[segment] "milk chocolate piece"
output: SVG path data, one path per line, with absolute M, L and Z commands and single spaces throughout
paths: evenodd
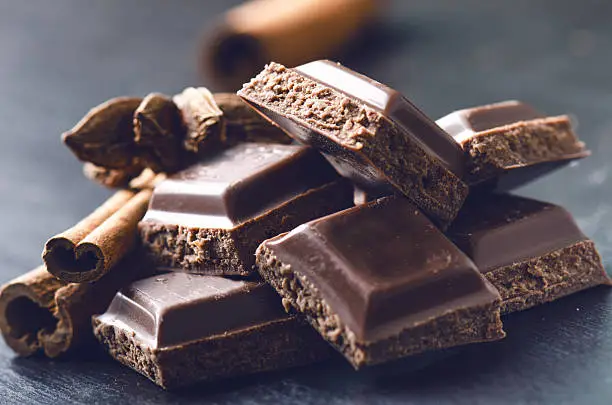
M 352 206 L 353 191 L 349 183 L 340 177 L 321 155 L 311 148 L 293 145 L 259 144 L 245 143 L 226 150 L 167 179 L 156 187 L 149 209 L 139 227 L 144 244 L 159 266 L 169 268 L 180 268 L 196 273 L 246 275 L 252 271 L 255 250 L 263 240 L 289 230 L 305 222 Z
M 448 235 L 474 262 L 480 270 L 498 290 L 502 298 L 502 312 L 507 313 L 526 309 L 596 285 L 610 283 L 593 242 L 586 237 L 577 226 L 570 214 L 562 207 L 530 199 L 502 194 L 493 194 L 470 198 L 449 230 Z
M 586 157 L 590 154 L 574 133 L 568 116 L 546 117 L 527 104 L 517 101 L 506 101 L 498 103 L 456 111 L 436 121 L 439 126 L 453 136 L 461 145 L 465 151 L 467 168 L 466 179 L 470 184 L 476 184 L 518 169 L 545 164 L 547 170 L 531 170 L 527 173 L 518 173 L 522 182 L 528 181 L 574 159 Z M 514 181 L 513 187 L 518 182 Z
M 287 132 L 293 138 L 321 149 L 336 165 L 340 172 L 366 188 L 374 184 L 388 182 L 409 198 L 415 205 L 441 225 L 451 222 L 460 208 L 468 192 L 468 187 L 462 180 L 464 165 L 464 156 L 460 146 L 431 120 L 397 91 L 330 61 L 321 60 L 290 69 L 276 63 L 271 63 L 237 93 L 262 114 Z
M 212 276 L 194 275 L 178 272 L 174 272 L 143 279 L 128 286 L 118 292 L 105 314 L 93 318 L 94 333 L 115 359 L 137 371 L 164 388 L 173 388 L 192 384 L 196 382 L 305 364 L 320 360 L 329 355 L 328 345 L 306 324 L 284 312 L 278 295 L 268 286 L 261 282 L 241 281 Z
M 303 314 L 315 329 L 348 359 L 355 368 L 418 353 L 427 350 L 504 338 L 499 310 L 500 294 L 478 271 L 473 262 L 455 246 L 419 211 L 403 197 L 393 196 L 355 207 L 305 224 L 290 232 L 265 241 L 258 249 L 257 262 L 261 275 L 282 295 L 285 308 L 292 308 Z

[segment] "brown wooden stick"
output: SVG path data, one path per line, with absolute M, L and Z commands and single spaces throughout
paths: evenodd
M 146 212 L 153 190 L 147 189 L 141 191 L 107 220 L 81 241 L 76 247 L 75 251 L 76 261 L 86 265 L 79 267 L 76 272 L 68 272 L 60 278 L 64 280 L 74 282 L 87 282 L 100 279 L 107 272 L 135 246 L 137 235 L 137 225 Z
M 128 169 L 111 169 L 95 165 L 87 161 L 83 166 L 83 172 L 86 178 L 105 187 L 112 188 L 123 189 L 130 188 L 130 183 L 142 173 L 142 168 Z
M 43 265 L 24 275 L 17 278 L 0 288 L 0 329 L 7 345 L 19 355 L 27 356 L 42 352 L 48 357 L 53 358 L 73 353 L 85 348 L 96 347 L 91 325 L 91 316 L 105 311 L 117 291 L 123 286 L 148 274 L 151 268 L 144 263 L 139 256 L 133 255 L 118 265 L 116 270 L 96 283 L 67 284 L 51 275 Z
M 135 195 L 129 191 L 119 191 L 92 214 L 67 231 L 52 238 L 46 243 L 43 258 L 49 272 L 64 281 L 79 283 L 96 281 L 109 272 L 111 268 L 133 248 L 136 240 L 137 228 L 138 223 L 145 213 L 152 193 L 151 189 L 145 189 Z
M 382 0 L 257 0 L 247 2 L 229 11 L 215 33 L 207 37 L 202 58 L 203 70 L 215 79 L 219 89 L 233 91 L 238 90 L 242 84 L 263 68 L 265 64 L 273 60 L 288 66 L 295 66 L 315 59 L 328 58 L 349 40 L 356 35 L 361 28 L 373 19 L 386 2 Z

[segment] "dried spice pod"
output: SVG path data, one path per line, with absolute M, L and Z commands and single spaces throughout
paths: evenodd
M 132 97 L 118 97 L 107 101 L 92 109 L 73 128 L 62 135 L 63 141 L 80 160 L 110 169 L 116 169 L 131 168 L 141 166 L 139 161 L 137 147 L 134 140 L 133 115 L 143 99 Z
M 137 179 L 147 170 L 158 173 L 172 173 L 183 169 L 195 162 L 198 158 L 212 154 L 225 147 L 231 147 L 243 142 L 292 143 L 291 139 L 282 130 L 263 119 L 235 94 L 227 93 L 212 94 L 205 88 L 188 88 L 172 98 L 159 93 L 151 93 L 143 99 L 126 97 L 114 98 L 92 109 L 74 128 L 63 135 L 64 142 L 79 159 L 85 162 L 83 170 L 86 177 L 106 187 L 113 188 L 147 188 L 138 186 L 142 182 Z
M 223 112 L 217 105 L 211 92 L 207 89 L 203 87 L 195 88 L 190 87 L 185 89 L 182 93 L 174 96 L 173 100 L 181 112 L 184 124 L 187 128 L 183 146 L 186 151 L 198 154 L 206 153 L 209 147 L 203 147 L 206 145 L 216 146 L 225 141 L 225 128 L 222 121 Z
M 185 136 L 186 129 L 182 121 L 181 113 L 171 98 L 159 93 L 152 93 L 146 96 L 135 111 L 133 121 L 135 138 L 134 139 L 146 166 L 156 172 L 173 172 L 183 167 L 187 158 L 186 153 L 182 147 L 182 143 Z
M 231 145 L 235 145 L 242 142 L 259 142 L 280 143 L 287 144 L 292 142 L 292 139 L 288 136 L 279 128 L 271 124 L 263 118 L 237 95 L 233 93 L 213 93 L 214 99 L 220 109 L 223 113 L 223 119 L 225 126 L 226 140 L 226 144 Z

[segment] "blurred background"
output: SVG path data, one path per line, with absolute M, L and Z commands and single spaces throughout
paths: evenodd
M 74 125 L 92 107 L 109 98 L 121 95 L 143 95 L 155 91 L 173 95 L 188 86 L 203 85 L 214 89 L 237 90 L 210 67 L 211 50 L 248 13 L 227 19 L 224 13 L 241 1 L 153 0 L 111 0 L 92 2 L 73 0 L 0 1 L 0 209 L 3 225 L 0 229 L 0 283 L 39 265 L 42 246 L 49 236 L 67 228 L 95 208 L 110 192 L 84 179 L 80 164 L 60 142 L 60 134 Z M 372 2 L 360 10 L 378 9 L 376 19 L 370 11 L 353 16 L 362 30 L 354 31 L 345 23 L 309 26 L 304 33 L 335 39 L 329 50 L 317 40 L 310 43 L 299 38 L 290 47 L 289 61 L 314 44 L 318 55 L 334 59 L 402 92 L 434 119 L 460 108 L 510 99 L 520 99 L 551 115 L 571 113 L 580 136 L 593 152 L 593 156 L 520 189 L 519 193 L 564 205 L 575 215 L 586 234 L 594 238 L 606 264 L 612 259 L 612 2 L 604 0 L 562 1 L 556 0 L 422 0 Z M 488 403 L 501 395 L 520 403 L 547 399 L 558 403 L 579 398 L 597 404 L 598 395 L 612 394 L 611 364 L 612 301 L 599 291 L 586 298 L 583 294 L 519 315 L 514 324 L 540 325 L 533 336 L 520 330 L 484 353 L 500 362 L 504 385 L 487 374 L 488 361 L 475 359 L 466 348 L 452 364 L 443 364 L 429 374 L 447 376 L 447 386 L 426 380 L 403 391 L 404 379 L 397 377 L 388 384 L 371 384 L 368 375 L 356 377 L 340 364 L 319 378 L 340 383 L 334 384 L 312 377 L 312 370 L 274 379 L 254 379 L 256 385 L 232 392 L 234 404 L 243 393 L 286 404 L 301 395 L 329 397 L 330 403 L 369 403 L 397 399 L 400 404 L 414 400 L 423 403 L 470 393 Z M 9 371 L 0 375 L 0 394 L 53 399 L 59 386 L 69 399 L 70 384 L 81 384 L 81 397 L 95 402 L 99 392 L 111 389 L 114 400 L 126 393 L 146 402 L 160 394 L 156 388 L 110 363 L 101 377 L 84 366 L 60 364 L 51 368 L 26 361 L 14 361 L 8 349 L 0 342 L 0 366 Z M 249 62 L 266 63 L 254 57 L 252 43 L 239 41 L 219 52 L 244 55 L 244 59 L 221 65 L 220 72 L 249 72 Z M 575 318 L 582 305 L 591 305 L 585 318 Z M 275 45 L 262 41 L 263 58 Z M 275 16 L 278 10 L 267 11 L 256 18 Z M 577 384 L 585 388 L 580 395 L 573 391 Z M 555 326 L 543 323 L 545 319 L 557 319 Z M 568 324 L 576 331 L 562 336 Z

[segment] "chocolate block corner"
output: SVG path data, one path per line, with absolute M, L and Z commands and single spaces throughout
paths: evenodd
M 93 318 L 94 334 L 115 359 L 138 372 L 165 389 L 173 389 L 201 382 L 311 363 L 325 359 L 330 355 L 328 346 L 308 325 L 284 312 L 279 298 L 270 287 L 260 282 L 227 279 L 219 277 L 173 272 L 144 279 L 127 286 L 117 294 L 106 312 Z
M 456 220 L 446 234 L 472 259 L 479 269 L 498 290 L 502 298 L 502 313 L 508 313 L 527 309 L 600 284 L 610 284 L 594 243 L 579 229 L 569 212 L 559 206 L 531 199 L 505 194 L 491 194 L 470 197 Z
M 160 268 L 181 269 L 191 272 L 219 275 L 247 275 L 254 271 L 254 252 L 261 241 L 294 228 L 304 222 L 352 206 L 353 190 L 347 180 L 341 178 L 322 156 L 310 147 L 292 145 L 244 143 L 228 149 L 170 177 L 155 188 L 149 209 L 139 226 L 144 247 Z
M 333 62 L 320 60 L 290 69 L 273 62 L 238 92 L 250 105 L 296 140 L 315 147 L 324 152 L 342 174 L 365 188 L 377 184 L 388 183 L 405 195 L 420 209 L 443 227 L 452 221 L 468 193 L 468 186 L 462 181 L 464 166 L 464 154 L 457 142 L 397 91 Z
M 453 137 L 464 149 L 466 157 L 466 165 L 465 180 L 472 185 L 501 177 L 506 189 L 513 188 L 561 167 L 576 159 L 584 158 L 590 154 L 574 132 L 569 117 L 564 115 L 552 117 L 545 116 L 527 104 L 516 100 L 502 102 L 459 110 L 438 119 L 436 123 Z
M 428 219 L 403 197 L 387 197 L 371 203 L 362 205 L 309 222 L 290 232 L 266 241 L 258 248 L 257 262 L 260 273 L 282 296 L 284 305 L 303 314 L 313 327 L 356 368 L 383 362 L 429 350 L 498 339 L 505 337 L 500 320 L 500 296 L 493 286 L 479 273 L 472 261 L 448 240 Z

